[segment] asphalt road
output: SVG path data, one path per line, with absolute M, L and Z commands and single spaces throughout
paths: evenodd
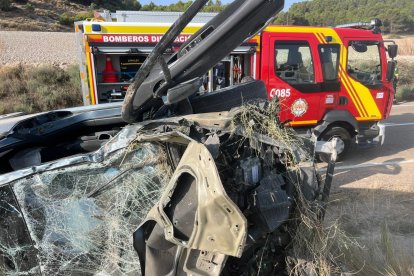
M 378 147 L 367 149 L 361 149 L 356 146 L 353 147 L 344 161 L 337 163 L 334 181 L 334 191 L 341 188 L 352 187 L 367 188 L 373 181 L 383 188 L 403 192 L 409 192 L 414 193 L 414 102 L 392 106 L 391 116 L 383 123 L 386 125 L 385 136 L 385 141 L 383 145 Z

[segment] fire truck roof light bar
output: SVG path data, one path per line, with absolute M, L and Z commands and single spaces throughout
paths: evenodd
M 356 28 L 367 29 L 371 29 L 378 28 L 382 26 L 382 21 L 379 19 L 374 19 L 370 21 L 372 22 L 359 22 L 344 24 L 338 25 L 334 27 L 339 28 Z

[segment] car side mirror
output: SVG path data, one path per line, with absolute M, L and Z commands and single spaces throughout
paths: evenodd
M 389 81 L 393 80 L 394 76 L 394 74 L 396 67 L 396 61 L 389 61 L 388 63 L 387 70 L 387 74 L 386 76 L 388 81 Z
M 390 45 L 389 45 L 387 49 L 389 57 L 392 59 L 396 58 L 398 53 L 398 45 L 394 44 Z

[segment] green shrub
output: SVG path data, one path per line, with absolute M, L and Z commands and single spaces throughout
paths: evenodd
M 69 25 L 69 26 L 73 25 L 73 23 L 77 21 L 81 21 L 89 18 L 93 18 L 93 16 L 94 16 L 92 11 L 88 11 L 90 12 L 81 12 L 76 14 L 64 13 L 60 15 L 59 19 L 59 23 L 63 25 Z
M 30 3 L 27 3 L 25 6 L 25 8 L 29 11 L 34 11 L 35 10 L 34 6 Z
M 2 114 L 22 111 L 28 113 L 45 111 L 62 108 L 82 105 L 82 97 L 79 74 L 79 69 L 75 66 L 69 66 L 66 70 L 56 67 L 51 66 L 31 67 L 20 66 L 0 68 L 0 114 Z
M 73 22 L 72 17 L 71 15 L 67 13 L 64 13 L 59 16 L 59 23 L 63 25 L 69 25 L 73 24 L 74 20 Z
M 399 85 L 409 85 L 414 86 L 414 77 L 413 79 L 414 73 L 414 63 L 405 63 L 400 61 L 398 64 L 399 78 Z
M 0 10 L 4 11 L 8 11 L 12 9 L 12 4 L 11 0 L 0 0 Z
M 414 86 L 403 85 L 398 87 L 397 88 L 397 92 L 396 97 L 398 101 L 413 101 L 414 99 Z

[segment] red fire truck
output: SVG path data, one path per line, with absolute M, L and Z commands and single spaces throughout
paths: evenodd
M 397 47 L 392 41 L 384 41 L 380 31 L 381 22 L 376 20 L 369 24 L 361 23 L 335 27 L 270 26 L 264 29 L 260 35 L 255 36 L 233 51 L 205 77 L 205 82 L 199 91 L 208 92 L 253 78 L 264 82 L 268 90 L 269 98 L 278 97 L 281 105 L 280 118 L 299 132 L 312 130 L 320 140 L 328 140 L 334 137 L 339 138 L 338 147 L 339 159 L 343 158 L 354 140 L 361 146 L 369 146 L 382 143 L 384 139 L 384 132 L 380 122 L 389 116 L 394 92 L 392 83 Z M 131 12 L 124 13 L 101 22 L 93 21 L 77 22 L 75 26 L 81 51 L 80 59 L 81 77 L 83 81 L 84 99 L 85 104 L 95 104 L 121 100 L 125 93 L 125 89 L 145 58 L 178 15 L 178 13 Z M 191 25 L 187 27 L 171 49 L 171 53 L 178 50 L 181 44 L 215 14 L 199 14 Z M 134 22 L 118 22 L 128 18 L 132 13 Z

